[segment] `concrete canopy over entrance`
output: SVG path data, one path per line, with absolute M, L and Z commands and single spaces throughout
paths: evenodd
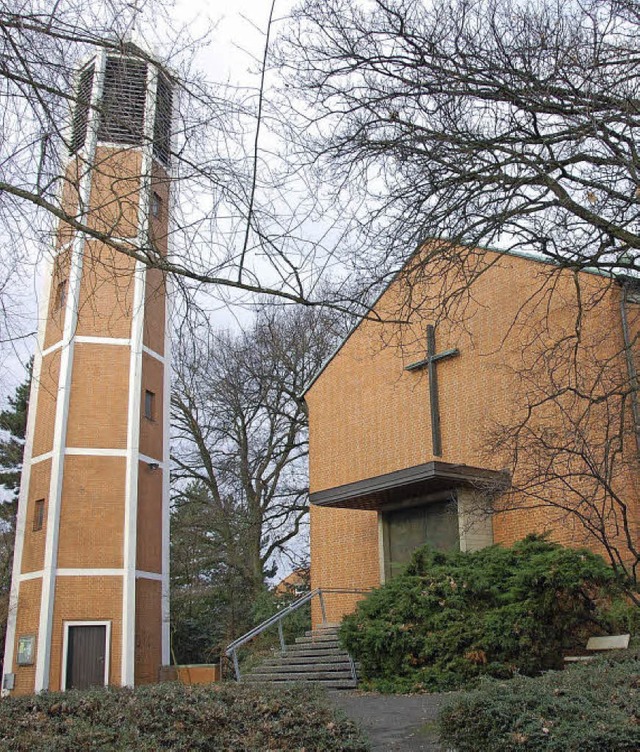
M 325 507 L 383 511 L 400 503 L 413 505 L 426 495 L 440 492 L 453 491 L 461 487 L 485 492 L 505 489 L 508 485 L 508 477 L 502 472 L 459 464 L 434 461 L 412 467 L 324 490 L 310 494 L 310 503 Z

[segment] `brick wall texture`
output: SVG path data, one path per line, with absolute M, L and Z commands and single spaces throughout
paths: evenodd
M 138 579 L 136 585 L 136 599 L 135 608 L 136 612 L 135 673 L 135 685 L 142 684 L 158 682 L 161 660 L 161 582 L 147 579 Z
M 126 525 L 127 450 L 137 462 L 134 526 L 127 533 L 135 536 L 135 569 L 143 573 L 162 574 L 163 528 L 163 469 L 150 468 L 147 460 L 137 461 L 138 453 L 163 462 L 164 363 L 146 352 L 141 354 L 139 393 L 139 441 L 133 446 L 129 432 L 131 344 L 134 309 L 134 260 L 94 240 L 84 242 L 77 320 L 71 336 L 115 339 L 119 342 L 73 341 L 68 411 L 62 441 L 65 452 L 60 497 L 49 682 L 50 690 L 61 689 L 65 621 L 108 621 L 111 625 L 109 683 L 121 684 L 124 610 L 123 575 Z M 58 401 L 62 396 L 61 365 L 65 319 L 69 314 L 71 248 L 62 244 L 71 242 L 74 235 L 62 226 L 58 238 L 57 255 L 53 261 L 43 347 L 53 349 L 43 357 L 34 408 L 36 413 L 30 481 L 27 489 L 21 572 L 32 578 L 20 582 L 15 643 L 22 635 L 38 635 L 41 606 L 41 581 L 49 523 L 53 459 L 45 455 L 53 451 Z M 137 235 L 141 156 L 137 150 L 117 150 L 99 147 L 97 157 L 100 168 L 92 180 L 90 224 L 122 238 Z M 157 681 L 161 660 L 162 624 L 161 581 L 137 576 L 130 617 L 135 626 L 135 682 Z M 165 282 L 161 271 L 145 271 L 143 344 L 158 356 L 164 355 L 165 315 Z M 166 254 L 168 186 L 167 174 L 155 165 L 153 175 L 154 189 L 161 197 L 161 215 L 149 220 L 157 249 Z M 19 666 L 4 668 L 16 674 L 15 694 L 34 692 L 35 666 Z M 78 203 L 73 183 L 76 166 L 70 164 L 63 193 L 68 207 Z M 39 531 L 33 529 L 36 500 L 45 499 L 44 523 Z M 155 412 L 151 419 L 144 416 L 145 391 L 155 392 Z M 60 283 L 66 282 L 65 298 L 56 297 Z
M 545 394 L 558 398 L 535 409 L 529 424 L 540 435 L 571 441 L 584 426 L 588 445 L 600 449 L 621 419 L 628 430 L 613 467 L 612 487 L 626 502 L 636 542 L 638 531 L 638 468 L 629 401 L 616 398 L 627 379 L 620 311 L 621 287 L 609 278 L 587 273 L 575 273 L 522 257 L 488 252 L 469 252 L 468 266 L 481 271 L 470 290 L 465 287 L 463 266 L 459 275 L 440 276 L 421 270 L 419 281 L 412 272 L 395 280 L 375 305 L 382 322 L 363 320 L 306 393 L 310 417 L 310 491 L 318 492 L 435 460 L 496 470 L 515 469 L 510 451 L 515 443 L 507 434 Z M 311 509 L 312 588 L 367 587 L 380 582 L 378 513 L 317 507 Z M 570 513 L 532 503 L 540 454 L 538 447 L 520 457 L 513 476 L 514 491 L 493 498 L 493 539 L 507 545 L 531 532 L 549 532 L 553 541 L 603 550 Z M 458 347 L 460 354 L 437 364 L 443 456 L 432 454 L 428 375 L 426 369 L 408 372 L 404 366 L 426 357 L 426 324 L 436 325 L 436 352 Z M 586 476 L 568 492 L 561 480 L 561 452 L 543 479 L 544 493 L 575 507 L 585 497 L 596 499 L 597 492 Z M 615 397 L 605 405 L 591 405 L 588 411 L 572 391 L 609 392 Z M 639 336 L 640 305 L 629 305 L 632 338 Z M 330 613 L 334 619 L 354 606 L 344 598 Z M 637 340 L 633 346 L 639 362 Z M 518 439 L 525 446 L 526 433 Z M 620 536 L 614 541 L 624 549 Z

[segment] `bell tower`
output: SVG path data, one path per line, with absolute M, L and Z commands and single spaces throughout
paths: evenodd
M 2 691 L 17 694 L 100 685 L 133 685 L 157 681 L 160 666 L 169 662 L 168 621 L 169 514 L 168 501 L 168 425 L 170 376 L 166 278 L 162 272 L 143 262 L 167 254 L 173 84 L 167 72 L 131 43 L 119 54 L 103 50 L 79 71 L 61 196 L 65 212 L 93 231 L 84 234 L 68 223 L 59 223 L 52 258 L 45 273 L 38 346 L 34 364 L 20 497 Z

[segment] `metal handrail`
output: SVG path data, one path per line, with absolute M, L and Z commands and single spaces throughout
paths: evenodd
M 371 588 L 364 589 L 348 588 L 317 588 L 302 596 L 240 637 L 229 644 L 224 651 L 225 655 L 232 660 L 236 678 L 239 682 L 241 677 L 237 655 L 237 650 L 241 647 L 254 639 L 260 634 L 276 624 L 278 625 L 279 636 L 282 654 L 286 652 L 286 647 L 282 625 L 283 620 L 292 613 L 318 596 L 320 605 L 323 625 L 327 623 L 326 610 L 324 602 L 324 594 L 361 594 L 369 592 Z

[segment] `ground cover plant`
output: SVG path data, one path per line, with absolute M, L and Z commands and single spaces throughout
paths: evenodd
M 530 752 L 637 752 L 640 748 L 640 653 L 636 652 L 629 657 L 599 658 L 590 664 L 574 666 L 562 672 L 549 672 L 538 678 L 518 677 L 508 682 L 486 679 L 478 690 L 460 695 L 441 712 L 438 725 L 440 738 L 446 748 L 462 752 Z
M 255 687 L 232 684 L 195 686 L 168 683 L 129 690 L 116 688 L 75 691 L 5 699 L 0 704 L 0 751 L 31 752 L 36 749 L 51 752 L 76 752 L 87 750 L 103 752 L 156 752 L 163 749 L 179 752 L 263 752 L 270 751 L 343 752 L 365 752 L 368 748 L 352 722 L 336 716 L 325 695 L 319 690 L 293 686 L 286 688 Z
M 341 641 L 360 664 L 365 686 L 384 691 L 432 691 L 468 687 L 483 674 L 505 679 L 517 673 L 532 675 L 562 666 L 563 655 L 584 646 L 588 636 L 616 630 L 611 603 L 616 603 L 615 617 L 618 622 L 626 616 L 626 606 L 620 606 L 622 587 L 602 558 L 586 550 L 568 549 L 538 536 L 530 536 L 509 548 L 494 546 L 472 553 L 441 553 L 427 547 L 417 550 L 405 572 L 361 601 L 356 611 L 342 622 Z

